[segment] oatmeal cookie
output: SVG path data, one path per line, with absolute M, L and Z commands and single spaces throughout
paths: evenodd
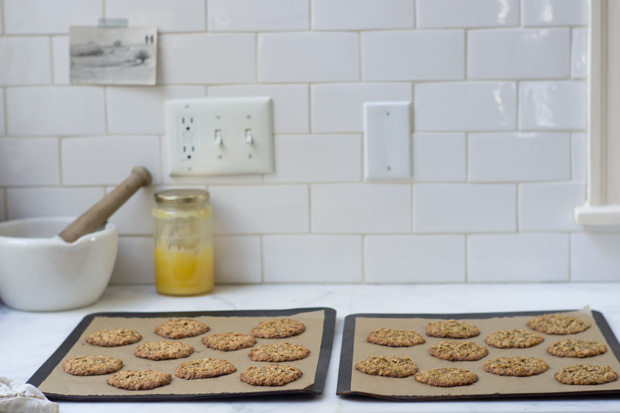
M 473 342 L 452 342 L 442 341 L 429 349 L 430 354 L 438 358 L 451 361 L 474 361 L 482 359 L 488 355 L 488 349 Z
M 106 329 L 95 332 L 87 336 L 86 340 L 88 344 L 104 347 L 122 346 L 132 344 L 138 342 L 143 337 L 136 331 L 123 328 L 118 328 L 116 329 Z
M 304 324 L 298 321 L 290 319 L 273 319 L 275 320 L 265 321 L 260 323 L 252 330 L 251 335 L 256 338 L 265 338 L 269 339 L 274 338 L 286 338 L 298 335 L 304 332 L 305 328 Z
M 485 342 L 489 345 L 498 348 L 528 348 L 537 345 L 544 341 L 543 335 L 524 329 L 515 329 L 513 330 L 499 330 L 485 338 Z
M 548 370 L 549 366 L 544 360 L 534 357 L 500 357 L 498 358 L 486 361 L 483 366 L 486 372 L 498 375 L 523 377 L 541 374 Z
M 546 314 L 527 321 L 527 325 L 534 330 L 544 333 L 556 335 L 563 335 L 583 332 L 590 327 L 590 323 L 586 319 L 578 317 L 574 315 L 563 313 L 556 313 L 554 314 Z
M 554 377 L 561 383 L 571 385 L 592 385 L 603 384 L 613 382 L 618 379 L 618 374 L 609 366 L 604 366 L 585 364 L 580 365 L 574 365 L 562 368 L 561 370 L 556 373 Z
M 452 368 L 436 368 L 434 369 L 430 369 L 422 370 L 414 375 L 414 379 L 419 382 L 422 383 L 437 387 L 453 387 L 457 386 L 470 385 L 478 381 L 478 375 L 466 369 Z
M 204 359 L 194 360 L 185 362 L 178 366 L 175 373 L 177 377 L 185 379 L 198 379 L 218 377 L 223 375 L 227 375 L 233 373 L 237 370 L 232 363 L 225 360 L 221 360 L 210 358 L 206 358 Z
M 129 390 L 150 390 L 161 386 L 168 385 L 171 381 L 171 374 L 167 373 L 153 371 L 150 369 L 145 370 L 122 370 L 116 373 L 107 380 L 107 383 L 112 386 L 122 389 Z
M 606 353 L 607 350 L 607 346 L 594 340 L 566 339 L 553 343 L 547 350 L 548 353 L 559 357 L 574 357 L 578 358 L 593 357 Z
M 299 379 L 303 374 L 301 370 L 295 367 L 277 364 L 273 364 L 260 367 L 250 367 L 240 374 L 240 380 L 243 382 L 253 386 L 283 386 L 294 381 Z
M 380 328 L 382 329 L 372 331 L 367 338 L 367 342 L 379 345 L 394 347 L 410 347 L 416 345 L 425 343 L 425 339 L 413 329 L 409 330 L 385 328 Z
M 469 322 L 450 319 L 452 320 L 446 320 L 434 322 L 429 322 L 426 332 L 427 336 L 442 338 L 468 338 L 478 336 L 480 333 L 479 329 L 473 324 Z
M 197 336 L 206 332 L 209 330 L 209 326 L 197 320 L 183 319 L 172 319 L 167 322 L 156 327 L 154 331 L 157 334 L 163 337 L 173 339 L 177 339 Z
M 202 338 L 202 343 L 212 349 L 223 351 L 233 351 L 254 346 L 256 343 L 256 339 L 249 335 L 235 332 L 228 332 L 226 333 L 218 333 L 209 335 Z
M 123 367 L 123 363 L 120 359 L 97 355 L 89 355 L 87 356 L 80 356 L 71 358 L 64 361 L 62 366 L 64 371 L 69 374 L 80 376 L 102 375 L 112 373 L 118 371 Z
M 411 376 L 417 372 L 418 368 L 416 364 L 408 357 L 398 357 L 394 356 L 390 357 L 378 356 L 372 356 L 359 362 L 355 366 L 356 369 L 366 374 L 399 378 Z
M 136 357 L 149 359 L 152 360 L 162 360 L 184 358 L 189 357 L 194 351 L 193 346 L 179 342 L 164 340 L 156 342 L 146 342 L 135 349 L 134 354 Z
M 310 354 L 310 350 L 304 346 L 290 343 L 272 343 L 270 344 L 261 345 L 252 349 L 249 354 L 251 360 L 256 361 L 279 362 L 300 360 L 306 358 Z

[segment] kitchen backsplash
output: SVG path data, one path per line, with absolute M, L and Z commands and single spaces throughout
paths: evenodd
M 620 280 L 620 228 L 585 229 L 573 222 L 573 207 L 586 201 L 587 0 L 0 0 L 0 219 L 80 214 L 126 177 L 134 165 L 144 165 L 153 173 L 155 186 L 138 193 L 112 217 L 121 232 L 119 254 L 112 283 L 153 283 L 153 266 L 151 209 L 155 190 L 179 186 L 207 187 L 211 194 L 215 220 L 216 280 L 220 283 L 432 283 Z M 273 97 L 276 156 L 276 174 L 182 179 L 166 176 L 163 165 L 164 99 L 253 95 Z M 71 86 L 69 82 L 68 29 L 70 25 L 96 25 L 99 17 L 128 18 L 130 26 L 155 25 L 159 30 L 158 82 L 156 87 Z M 405 182 L 365 183 L 363 175 L 363 101 L 412 101 L 413 110 L 413 179 Z

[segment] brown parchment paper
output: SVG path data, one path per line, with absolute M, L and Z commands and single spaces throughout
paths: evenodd
M 431 318 L 356 318 L 351 381 L 351 391 L 383 396 L 445 396 L 507 394 L 517 395 L 521 394 L 564 393 L 620 389 L 620 381 L 599 385 L 563 385 L 554 378 L 554 374 L 563 367 L 576 364 L 610 365 L 620 375 L 620 364 L 609 348 L 605 354 L 594 357 L 580 358 L 556 357 L 546 352 L 547 348 L 556 341 L 568 338 L 591 339 L 607 344 L 589 309 L 585 307 L 582 311 L 568 312 L 585 318 L 591 323 L 591 327 L 582 333 L 565 335 L 552 335 L 540 333 L 545 338 L 541 344 L 525 349 L 500 349 L 489 346 L 484 341 L 487 336 L 500 329 L 528 328 L 525 322 L 535 316 L 500 317 L 485 319 L 458 319 L 474 323 L 480 330 L 480 336 L 464 339 L 446 339 L 429 337 L 425 333 L 428 322 L 440 320 Z M 412 376 L 405 378 L 393 378 L 367 375 L 356 370 L 354 364 L 370 356 L 391 356 L 408 357 L 422 369 L 451 367 L 467 369 L 477 374 L 479 378 L 478 382 L 472 385 L 447 388 L 441 388 L 419 383 Z M 524 356 L 538 357 L 548 362 L 549 368 L 545 373 L 536 376 L 524 377 L 501 376 L 485 372 L 483 366 L 484 361 L 500 357 L 511 357 Z M 489 356 L 477 361 L 447 361 L 429 355 L 429 348 L 441 341 L 471 341 L 488 348 Z M 370 332 L 381 327 L 400 329 L 413 329 L 423 335 L 427 343 L 411 347 L 394 348 L 367 343 L 366 338 Z
M 200 336 L 176 340 L 194 346 L 195 352 L 187 358 L 155 361 L 135 357 L 133 353 L 136 347 L 144 342 L 166 340 L 161 336 L 154 334 L 153 330 L 157 325 L 167 322 L 171 317 L 136 318 L 114 317 L 95 317 L 63 360 L 76 356 L 101 355 L 119 358 L 124 362 L 123 370 L 141 370 L 149 368 L 153 370 L 172 374 L 171 384 L 151 390 L 131 391 L 116 388 L 107 384 L 106 380 L 112 375 L 88 376 L 75 376 L 65 373 L 60 362 L 38 388 L 48 394 L 80 396 L 99 395 L 109 396 L 146 395 L 191 395 L 264 392 L 269 391 L 302 389 L 313 384 L 320 352 L 325 312 L 321 310 L 284 316 L 254 316 L 226 317 L 210 316 L 188 317 L 182 316 L 173 318 L 191 318 L 206 323 L 211 329 Z M 204 336 L 215 333 L 238 332 L 249 334 L 259 322 L 276 318 L 291 318 L 304 323 L 306 329 L 301 335 L 282 339 L 257 339 L 257 345 L 276 342 L 287 342 L 304 345 L 310 350 L 310 355 L 306 359 L 284 363 L 301 369 L 303 373 L 301 379 L 281 387 L 251 386 L 239 380 L 240 373 L 249 367 L 270 364 L 265 362 L 255 362 L 249 359 L 250 348 L 226 352 L 207 348 L 201 341 Z M 184 362 L 208 357 L 227 360 L 238 369 L 235 373 L 215 378 L 188 380 L 179 378 L 174 375 L 177 366 Z M 112 347 L 98 347 L 86 343 L 85 337 L 100 329 L 127 328 L 139 331 L 143 338 L 137 343 L 128 346 Z

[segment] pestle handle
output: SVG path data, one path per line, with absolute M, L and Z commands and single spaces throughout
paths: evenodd
M 152 179 L 151 175 L 147 169 L 141 166 L 132 168 L 131 175 L 127 178 L 119 185 L 64 229 L 59 235 L 64 240 L 69 243 L 75 241 L 84 235 L 93 232 L 101 227 L 107 220 L 116 211 L 136 192 L 143 186 L 151 185 Z

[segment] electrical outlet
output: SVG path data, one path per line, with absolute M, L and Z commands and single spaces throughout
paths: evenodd
M 220 98 L 180 99 L 165 101 L 166 125 L 165 147 L 167 151 L 168 171 L 171 176 L 193 176 L 260 173 L 273 173 L 274 155 L 272 108 L 271 97 L 250 97 L 248 98 Z

